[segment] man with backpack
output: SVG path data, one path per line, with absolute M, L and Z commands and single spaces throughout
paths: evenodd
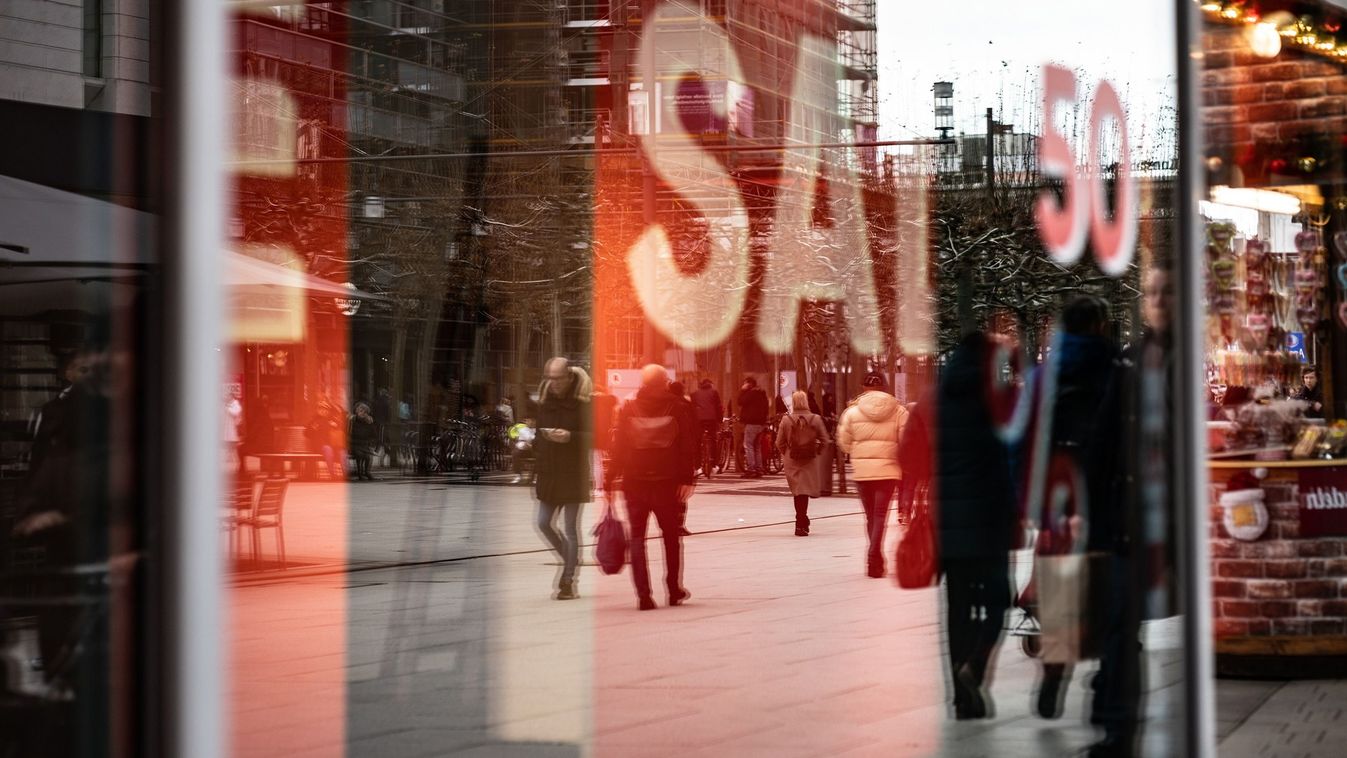
M 795 516 L 795 536 L 809 536 L 808 502 L 811 497 L 819 497 L 821 476 L 818 457 L 821 450 L 830 441 L 821 417 L 810 411 L 808 394 L 800 389 L 792 394 L 792 411 L 782 419 L 777 438 L 777 444 L 783 455 L 785 475 L 794 500 Z
M 669 391 L 669 382 L 664 367 L 652 364 L 642 368 L 640 391 L 619 410 L 605 490 L 611 493 L 619 479 L 626 499 L 631 531 L 629 548 L 633 579 L 641 611 L 655 609 L 645 546 L 647 525 L 652 514 L 659 525 L 664 545 L 668 602 L 670 606 L 680 605 L 691 596 L 681 583 L 682 540 L 679 504 L 689 500 L 695 485 L 699 428 L 691 404 L 674 397 Z

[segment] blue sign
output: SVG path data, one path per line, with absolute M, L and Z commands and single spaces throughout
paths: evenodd
M 1305 337 L 1303 332 L 1287 332 L 1286 345 L 1287 352 L 1297 355 L 1301 362 L 1307 362 L 1307 356 L 1305 350 Z

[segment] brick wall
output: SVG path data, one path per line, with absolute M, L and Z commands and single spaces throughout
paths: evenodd
M 1342 635 L 1347 632 L 1347 538 L 1299 539 L 1298 489 L 1294 472 L 1275 472 L 1264 481 L 1270 524 L 1264 535 L 1257 541 L 1245 542 L 1231 538 L 1223 526 L 1223 510 L 1217 503 L 1232 472 L 1213 470 L 1210 515 L 1214 627 L 1218 640 L 1233 637 L 1286 636 L 1296 637 Z
M 1202 113 L 1209 154 L 1222 155 L 1239 166 L 1248 185 L 1269 180 L 1268 162 L 1276 157 L 1299 155 L 1304 141 L 1347 134 L 1347 66 L 1287 47 L 1274 59 L 1259 58 L 1249 50 L 1244 27 L 1211 26 L 1203 35 Z

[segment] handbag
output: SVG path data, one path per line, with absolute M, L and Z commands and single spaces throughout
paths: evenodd
M 913 511 L 910 523 L 900 538 L 895 559 L 897 583 L 900 587 L 906 589 L 919 589 L 933 586 L 938 583 L 939 571 L 933 519 L 931 515 L 927 487 L 920 487 L 913 497 Z
M 1090 552 L 1053 555 L 1035 555 L 1032 581 L 1040 630 L 1041 659 L 1046 663 L 1073 663 L 1098 656 L 1104 630 L 1108 571 L 1110 555 L 1102 552 Z
M 627 562 L 628 542 L 625 524 L 614 515 L 611 501 L 607 500 L 604 514 L 592 533 L 597 537 L 596 548 L 596 559 L 603 573 L 609 575 L 614 575 L 621 572 L 623 565 Z

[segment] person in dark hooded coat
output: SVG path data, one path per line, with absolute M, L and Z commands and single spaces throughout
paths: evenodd
M 563 358 L 552 358 L 546 365 L 544 378 L 538 394 L 537 436 L 535 442 L 535 489 L 539 504 L 537 525 L 547 542 L 557 551 L 563 562 L 556 598 L 562 600 L 578 598 L 575 577 L 579 561 L 579 521 L 581 505 L 592 500 L 590 453 L 591 447 L 591 410 L 588 404 L 593 391 L 589 376 L 580 368 L 572 366 Z M 564 536 L 556 531 L 554 524 L 558 512 L 564 512 Z

